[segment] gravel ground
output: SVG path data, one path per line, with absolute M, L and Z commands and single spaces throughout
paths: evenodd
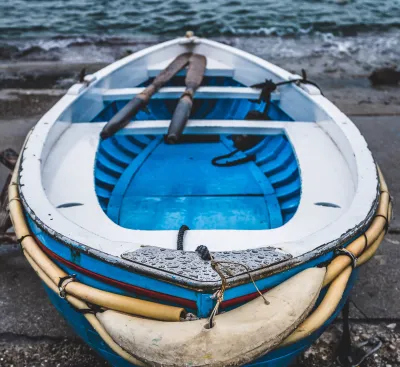
M 376 323 L 361 323 L 357 322 L 352 324 L 351 328 L 353 345 L 356 347 L 364 342 L 371 340 L 376 344 L 380 341 L 382 345 L 380 349 L 374 353 L 362 363 L 361 367 L 389 367 L 400 366 L 400 327 L 395 323 L 386 323 L 382 322 Z M 305 352 L 301 366 L 308 367 L 317 367 L 324 366 L 328 367 L 341 366 L 335 362 L 336 356 L 336 350 L 340 339 L 342 327 L 340 323 L 336 322 L 324 333 L 312 347 Z M 363 347 L 362 350 L 368 350 Z
M 9 367 L 40 367 L 98 367 L 109 366 L 104 362 L 88 347 L 77 339 L 72 339 L 16 336 L 10 335 L 3 335 L 0 339 L 0 366 Z M 372 354 L 362 365 L 362 367 L 391 367 L 400 366 L 400 324 L 392 323 L 388 324 L 383 322 L 378 324 L 364 323 L 358 323 L 351 325 L 354 345 L 360 344 L 371 339 L 376 343 L 382 341 L 382 346 L 377 352 Z M 341 336 L 341 327 L 340 322 L 331 325 L 328 329 L 310 349 L 306 351 L 304 355 L 297 363 L 297 367 L 333 367 L 341 365 L 335 363 L 336 351 Z
M 78 340 L 44 338 L 12 337 L 5 336 L 0 341 L 0 366 L 9 367 L 71 367 L 96 367 L 109 366 L 104 362 L 85 344 Z

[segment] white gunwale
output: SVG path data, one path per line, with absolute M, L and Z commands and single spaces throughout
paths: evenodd
M 234 77 L 234 68 L 227 66 L 223 63 L 216 60 L 212 60 L 207 62 L 207 66 L 205 72 L 205 76 L 215 76 Z M 164 70 L 173 59 L 174 58 L 170 58 L 162 61 L 158 63 L 151 65 L 147 68 L 149 78 L 154 77 L 158 75 L 162 70 Z M 176 75 L 181 76 L 185 74 L 185 69 Z
M 245 99 L 258 100 L 260 96 L 260 91 L 259 89 L 244 87 L 200 87 L 196 92 L 195 99 Z M 103 100 L 105 101 L 124 100 L 128 100 L 134 97 L 146 88 L 121 88 L 119 89 L 107 89 L 102 92 Z M 185 89 L 184 87 L 163 87 L 151 98 L 160 99 L 176 99 L 180 98 Z M 272 93 L 271 97 L 271 101 L 275 101 L 279 100 L 279 93 Z
M 105 236 L 75 223 L 58 210 L 50 201 L 44 189 L 42 170 L 52 156 L 48 154 L 67 133 L 77 137 L 77 132 L 72 131 L 79 125 L 84 127 L 92 134 L 90 142 L 97 147 L 98 133 L 104 124 L 100 123 L 85 124 L 85 113 L 94 115 L 95 107 L 90 109 L 92 100 L 94 106 L 104 98 L 104 89 L 108 87 L 111 92 L 113 88 L 112 82 L 106 82 L 120 69 L 134 62 L 138 62 L 154 53 L 162 51 L 168 53 L 169 48 L 177 48 L 193 47 L 198 53 L 216 52 L 217 58 L 221 54 L 226 55 L 226 63 L 237 64 L 233 68 L 233 76 L 244 84 L 251 85 L 264 79 L 267 74 L 277 81 L 294 79 L 298 77 L 264 60 L 234 48 L 205 39 L 198 39 L 191 43 L 184 39 L 176 39 L 143 50 L 118 61 L 95 73 L 89 86 L 81 84 L 76 85 L 48 112 L 43 116 L 33 130 L 24 151 L 20 174 L 20 191 L 25 206 L 29 213 L 34 214 L 35 221 L 50 233 L 70 244 L 80 244 L 116 257 L 127 249 L 133 250 L 143 244 L 150 244 L 166 247 L 176 246 L 177 231 L 138 231 L 119 227 L 108 219 L 108 228 L 115 228 Z M 360 227 L 367 223 L 376 204 L 378 183 L 376 168 L 371 154 L 364 139 L 351 121 L 330 102 L 312 87 L 301 87 L 291 85 L 283 87 L 280 96 L 280 105 L 284 110 L 293 111 L 291 101 L 295 98 L 316 107 L 312 114 L 305 108 L 298 107 L 296 111 L 297 120 L 307 122 L 271 122 L 255 128 L 265 131 L 284 132 L 293 143 L 297 155 L 302 149 L 306 152 L 307 137 L 299 133 L 301 127 L 308 126 L 308 132 L 318 131 L 319 136 L 326 135 L 326 143 L 330 142 L 340 153 L 348 168 L 347 177 L 354 185 L 353 199 L 342 215 L 314 233 L 308 233 L 289 239 L 282 236 L 283 232 L 301 228 L 302 221 L 295 222 L 306 214 L 301 209 L 302 202 L 306 202 L 305 191 L 309 183 L 302 182 L 303 192 L 299 208 L 295 216 L 284 226 L 276 229 L 260 231 L 214 230 L 205 231 L 191 230 L 184 241 L 188 250 L 193 249 L 200 243 L 206 243 L 212 251 L 218 250 L 218 245 L 229 240 L 233 250 L 254 247 L 272 246 L 283 249 L 296 257 L 317 249 L 329 249 L 352 237 Z M 72 106 L 84 102 L 88 111 L 76 117 L 72 111 Z M 252 65 L 257 69 L 258 81 L 242 71 Z M 206 129 L 223 129 L 228 122 L 219 121 Z M 302 179 L 306 179 L 305 170 L 301 161 L 308 155 L 304 152 L 304 158 L 298 156 Z M 319 172 L 314 171 L 307 179 L 309 182 L 319 180 Z M 140 131 L 141 122 L 128 127 L 129 131 Z M 158 122 L 152 124 L 161 124 L 158 129 L 165 129 L 165 122 Z M 189 126 L 189 130 L 204 127 Z M 147 69 L 145 78 L 152 74 Z M 133 242 L 126 242 L 126 238 L 132 238 Z M 247 123 L 241 127 L 250 128 Z M 117 232 L 119 239 L 113 237 Z

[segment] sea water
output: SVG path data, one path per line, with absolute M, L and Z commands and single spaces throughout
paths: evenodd
M 337 68 L 337 61 L 344 60 L 353 73 L 369 73 L 374 67 L 397 65 L 400 59 L 400 0 L 252 0 L 196 0 L 137 0 L 133 1 L 75 0 L 66 1 L 44 0 L 0 0 L 0 62 L 16 61 L 111 62 L 127 54 L 164 40 L 184 35 L 187 30 L 193 30 L 196 35 L 215 39 L 245 50 L 275 62 L 292 60 L 295 64 L 301 65 L 301 60 L 314 60 L 329 72 Z

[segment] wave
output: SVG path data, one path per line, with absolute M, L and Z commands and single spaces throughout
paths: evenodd
M 91 0 L 72 0 L 65 2 L 30 0 L 20 0 L 11 7 L 4 2 L 0 2 L 0 13 L 8 15 L 0 18 L 0 39 L 36 39 L 65 34 L 78 37 L 96 36 L 102 34 L 119 38 L 135 34 L 141 37 L 152 35 L 163 37 L 173 37 L 182 35 L 184 29 L 189 29 L 204 37 L 255 36 L 277 36 L 286 37 L 318 33 L 332 33 L 337 36 L 354 36 L 363 33 L 377 32 L 381 33 L 400 28 L 400 0 L 381 1 L 363 0 L 328 0 L 324 1 L 304 0 L 294 2 L 290 0 L 273 1 L 269 0 L 203 0 L 199 2 L 191 0 L 165 0 L 161 2 L 146 0 L 136 0 L 134 4 L 129 4 L 124 0 L 115 0 L 111 3 Z
M 306 29 L 302 34 L 295 37 L 281 36 L 274 35 L 274 29 L 263 28 L 253 32 L 250 36 L 236 32 L 234 36 L 220 36 L 213 39 L 247 51 L 277 64 L 293 65 L 294 72 L 300 64 L 319 65 L 324 72 L 339 72 L 343 70 L 355 74 L 369 73 L 373 68 L 396 65 L 400 57 L 400 31 L 391 31 L 377 34 L 373 32 L 357 36 L 338 36 L 332 33 L 320 32 L 313 33 Z M 169 37 L 153 36 L 128 37 L 110 36 L 80 36 L 68 37 L 64 35 L 60 35 L 48 38 L 36 39 L 0 40 L 0 61 L 4 62 L 25 61 L 52 61 L 68 63 L 110 63 L 122 57 L 159 42 L 169 39 Z

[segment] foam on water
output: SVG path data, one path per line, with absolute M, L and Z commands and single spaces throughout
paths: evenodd
M 293 68 L 300 64 L 307 68 L 307 64 L 318 65 L 327 72 L 331 72 L 343 69 L 347 73 L 353 75 L 365 74 L 377 67 L 398 65 L 400 57 L 400 31 L 394 30 L 379 34 L 371 33 L 344 37 L 320 32 L 312 35 L 302 35 L 295 37 L 264 36 L 218 37 L 213 39 L 247 51 L 275 63 L 287 65 L 293 64 Z M 110 63 L 130 53 L 135 52 L 156 43 L 169 39 L 169 37 L 147 36 L 137 38 L 119 37 L 80 37 L 56 37 L 44 39 L 14 40 L 4 41 L 0 40 L 0 61 L 58 61 L 68 63 L 95 63 L 99 62 Z
M 279 64 L 283 60 L 286 65 L 291 62 L 295 65 L 299 60 L 321 64 L 328 72 L 342 68 L 354 68 L 349 72 L 355 74 L 365 73 L 376 67 L 397 64 L 400 57 L 400 0 L 375 1 L 371 0 L 351 0 L 347 1 L 331 0 L 318 1 L 312 0 L 291 1 L 253 0 L 204 0 L 200 2 L 192 0 L 168 0 L 161 2 L 154 0 L 139 0 L 129 4 L 124 1 L 73 0 L 66 2 L 56 2 L 49 0 L 18 0 L 10 3 L 0 0 L 0 61 L 35 61 L 88 62 L 112 62 L 125 55 L 161 41 L 182 35 L 189 29 L 194 31 L 197 35 L 212 38 L 240 48 Z

